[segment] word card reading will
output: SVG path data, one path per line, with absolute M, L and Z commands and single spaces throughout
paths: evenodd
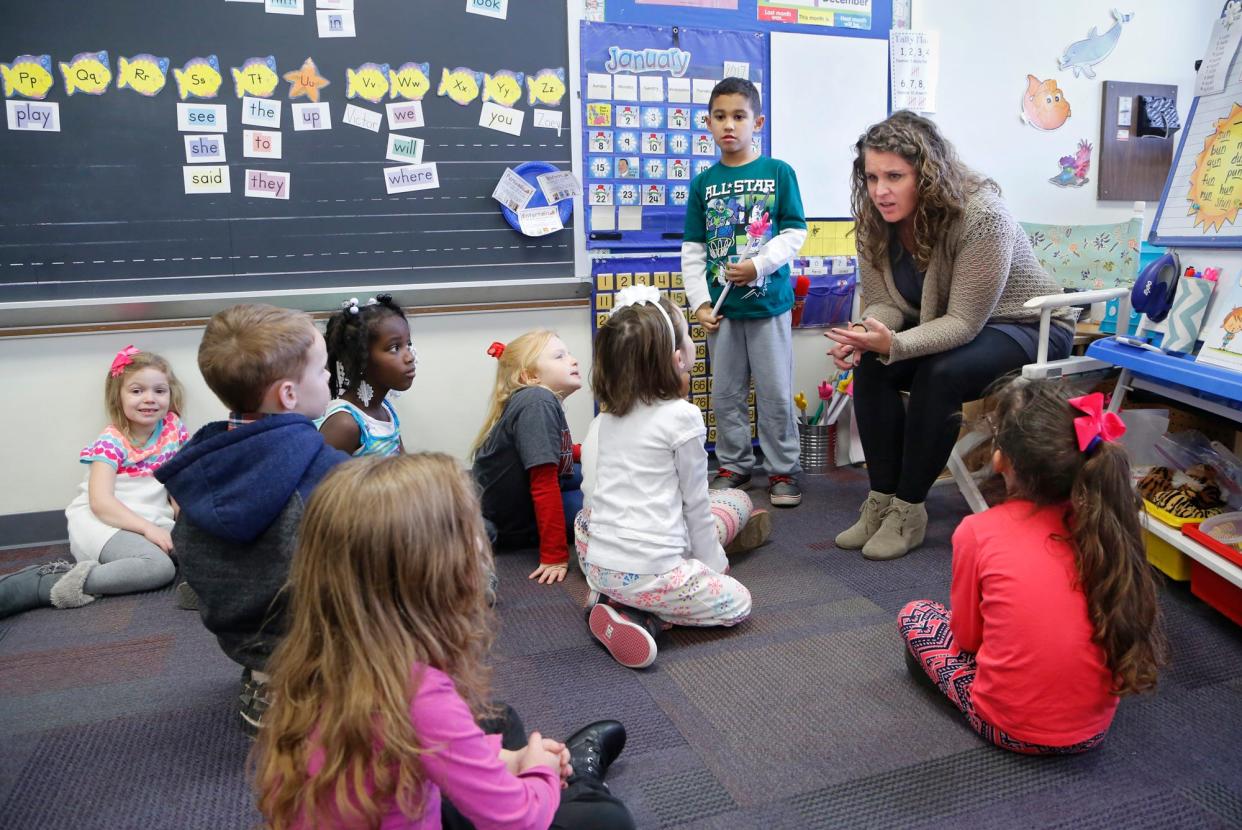
M 424 145 L 424 140 L 417 137 L 389 134 L 385 159 L 413 164 L 421 163 Z

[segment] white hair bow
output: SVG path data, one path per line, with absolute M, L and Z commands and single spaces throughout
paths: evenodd
M 676 329 L 669 315 L 660 302 L 661 296 L 660 291 L 654 286 L 640 284 L 628 286 L 618 291 L 614 300 L 614 307 L 610 313 L 610 317 L 625 307 L 650 304 L 654 306 L 665 319 L 669 327 L 673 348 L 676 349 L 678 344 Z

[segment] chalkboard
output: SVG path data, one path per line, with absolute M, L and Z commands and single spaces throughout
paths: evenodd
M 532 75 L 545 68 L 570 72 L 564 2 L 510 3 L 507 21 L 466 13 L 464 0 L 356 0 L 355 37 L 319 38 L 313 0 L 302 15 L 267 14 L 262 3 L 215 0 L 111 0 L 104 4 L 43 0 L 30 4 L 9 4 L 0 31 L 0 63 L 21 55 L 51 55 L 53 83 L 45 101 L 59 103 L 59 132 L 15 129 L 10 112 L 0 142 L 0 307 L 98 300 L 299 291 L 351 286 L 452 284 L 459 287 L 574 277 L 572 229 L 526 238 L 508 226 L 491 194 L 504 169 L 535 159 L 571 169 L 569 93 L 556 104 L 530 104 L 525 83 L 514 108 L 526 114 L 518 137 L 479 126 L 483 94 L 463 106 L 437 94 L 443 69 L 466 67 L 483 74 L 506 70 Z M 391 133 L 424 139 L 422 162 L 437 164 L 439 188 L 388 194 L 383 170 L 403 163 L 386 159 L 388 118 L 376 133 L 341 122 L 347 103 L 384 115 L 386 103 L 347 97 L 347 71 L 369 62 L 397 68 L 408 62 L 429 63 L 430 89 L 422 100 L 425 127 Z M 331 111 L 331 130 L 294 131 L 292 120 L 291 84 L 281 78 L 270 98 L 281 101 L 282 158 L 243 158 L 243 122 L 231 68 L 271 55 L 280 76 L 299 69 L 309 56 L 330 84 L 320 91 Z M 173 73 L 193 58 L 217 55 L 222 83 L 214 100 L 187 99 L 186 103 L 225 105 L 228 129 L 223 134 L 232 192 L 205 196 L 184 193 L 185 133 L 178 130 L 178 84 Z M 79 54 L 107 50 L 112 78 L 103 94 L 68 93 L 59 65 Z M 170 59 L 165 87 L 152 98 L 118 86 L 119 60 L 144 53 Z M 288 200 L 244 196 L 247 169 L 289 173 Z M 564 130 L 534 126 L 534 108 L 559 111 Z M 28 101 L 15 92 L 8 100 L 20 109 Z

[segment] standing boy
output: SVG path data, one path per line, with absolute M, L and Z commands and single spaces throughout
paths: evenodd
M 689 306 L 707 333 L 713 373 L 711 404 L 716 416 L 716 454 L 719 468 L 710 485 L 713 490 L 747 486 L 754 464 L 747 400 L 750 380 L 754 377 L 759 441 L 768 475 L 768 494 L 773 506 L 794 507 L 802 501 L 795 475 L 800 472 L 798 435 L 793 410 L 791 312 L 794 300 L 788 265 L 806 238 L 806 224 L 796 177 L 789 164 L 759 155 L 752 145 L 752 134 L 764 124 L 758 89 L 746 79 L 726 78 L 714 87 L 709 102 L 709 126 L 721 153 L 721 161 L 694 178 L 691 184 L 682 249 L 682 271 Z M 729 290 L 718 315 L 713 314 L 713 306 L 727 286 Z

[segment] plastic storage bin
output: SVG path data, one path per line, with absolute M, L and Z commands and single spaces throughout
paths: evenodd
M 1242 625 L 1242 589 L 1228 581 L 1197 561 L 1192 561 L 1191 590 L 1193 594 L 1204 602 L 1223 614 L 1236 624 Z

